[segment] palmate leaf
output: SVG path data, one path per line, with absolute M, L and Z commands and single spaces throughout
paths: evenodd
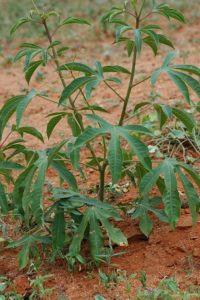
M 180 210 L 181 204 L 178 190 L 177 185 L 177 181 L 175 173 L 178 173 L 184 186 L 186 193 L 187 197 L 191 196 L 190 197 L 191 207 L 192 205 L 191 212 L 194 223 L 196 216 L 194 210 L 199 211 L 199 200 L 191 182 L 185 177 L 184 178 L 180 169 L 184 169 L 192 178 L 199 187 L 200 185 L 200 178 L 198 174 L 191 166 L 178 162 L 174 159 L 167 158 L 155 168 L 146 174 L 142 179 L 140 185 L 140 193 L 143 195 L 148 195 L 150 191 L 160 178 L 160 176 L 164 176 L 165 189 L 162 194 L 163 198 L 163 202 L 165 206 L 165 212 L 169 219 L 170 224 L 172 228 L 175 228 L 177 222 L 180 216 Z M 189 195 L 189 186 L 191 189 L 191 195 Z
M 86 117 L 100 124 L 102 128 L 93 128 L 89 127 L 78 137 L 74 145 L 73 151 L 80 148 L 91 140 L 101 135 L 104 135 L 108 133 L 111 135 L 111 140 L 109 144 L 109 149 L 108 160 L 112 176 L 112 182 L 114 183 L 121 177 L 122 169 L 123 158 L 119 140 L 120 136 L 127 141 L 134 152 L 137 156 L 140 161 L 148 170 L 151 169 L 151 161 L 149 157 L 148 148 L 136 137 L 131 134 L 134 133 L 152 134 L 149 130 L 143 126 L 139 125 L 117 126 L 112 125 L 107 122 L 103 119 L 98 116 L 93 114 L 94 115 L 87 114 Z
M 174 82 L 183 95 L 186 101 L 190 104 L 191 102 L 188 86 L 195 92 L 198 97 L 200 97 L 200 85 L 199 81 L 187 74 L 180 71 L 183 71 L 193 75 L 196 75 L 200 77 L 200 69 L 197 67 L 190 65 L 171 65 L 171 61 L 176 57 L 176 53 L 174 52 L 170 52 L 166 57 L 161 67 L 155 70 L 152 75 L 151 80 L 152 85 L 154 86 L 157 80 L 161 73 L 164 73 L 168 75 L 170 79 Z
M 113 216 L 112 211 L 116 210 L 112 206 L 111 215 L 106 209 L 106 214 L 104 214 L 104 210 L 96 207 L 89 207 L 85 212 L 82 218 L 82 220 L 72 240 L 69 250 L 69 256 L 72 258 L 76 258 L 79 253 L 81 248 L 81 244 L 84 237 L 88 238 L 90 246 L 92 247 L 90 250 L 92 254 L 94 260 L 98 263 L 103 250 L 103 236 L 101 226 L 103 226 L 106 231 L 108 236 L 110 240 L 117 244 L 121 246 L 127 245 L 127 240 L 120 230 L 112 226 L 108 219 Z M 89 226 L 89 234 L 87 234 L 87 229 Z M 118 220 L 118 214 L 117 217 Z
M 0 112 L 0 141 L 2 138 L 3 131 L 6 126 L 7 123 L 10 118 L 14 113 L 15 112 L 18 105 L 21 100 L 24 96 L 17 96 L 7 100 L 7 101 L 1 109 Z
M 18 257 L 18 261 L 20 270 L 26 267 L 28 263 L 31 256 L 38 256 L 39 255 L 37 247 L 37 243 L 40 243 L 44 245 L 47 245 L 51 243 L 51 239 L 47 237 L 43 236 L 43 237 L 35 235 L 28 235 L 17 241 L 16 241 L 9 243 L 8 248 L 10 248 L 23 247 L 21 251 L 19 252 Z
M 158 5 L 154 5 L 154 12 L 155 12 L 166 17 L 166 18 L 171 19 L 171 18 L 179 21 L 180 22 L 184 23 L 185 21 L 185 19 L 183 15 L 180 11 L 170 8 L 168 4 L 166 3 L 162 3 Z
M 65 207 L 65 203 L 70 201 L 73 206 L 76 207 L 81 207 L 86 205 L 89 206 L 94 206 L 100 209 L 102 209 L 105 211 L 104 212 L 112 210 L 112 206 L 107 203 L 102 202 L 97 200 L 93 198 L 90 198 L 79 193 L 71 190 L 61 189 L 62 188 L 58 189 L 55 189 L 54 194 L 54 199 L 57 200 L 56 205 L 57 206 L 61 207 Z M 118 216 L 115 216 L 115 220 L 117 217 Z
M 27 106 L 30 102 L 36 95 L 36 91 L 34 90 L 31 91 L 25 95 L 16 96 L 6 101 L 6 102 L 3 106 L 0 111 L 0 141 L 2 138 L 3 131 L 12 115 L 16 112 L 16 118 L 17 128 L 18 126 L 19 128 L 22 117 L 22 116 Z
M 148 237 L 151 232 L 153 228 L 153 224 L 152 220 L 149 215 L 149 213 L 153 213 L 154 214 L 163 222 L 168 222 L 168 219 L 163 209 L 159 209 L 157 208 L 161 203 L 161 199 L 160 197 L 148 198 L 150 197 L 145 197 L 136 202 L 136 207 L 135 207 L 128 213 L 131 214 L 131 215 L 133 219 L 139 218 L 140 219 L 139 226 L 141 231 Z

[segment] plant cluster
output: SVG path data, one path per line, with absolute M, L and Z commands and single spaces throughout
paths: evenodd
M 82 240 L 88 240 L 92 260 L 98 265 L 106 254 L 105 237 L 107 233 L 110 245 L 114 243 L 121 246 L 126 246 L 128 241 L 121 231 L 113 226 L 112 219 L 115 223 L 122 219 L 116 207 L 106 202 L 105 189 L 107 179 L 111 178 L 113 186 L 123 178 L 130 175 L 130 170 L 134 169 L 134 178 L 139 190 L 139 197 L 130 212 L 133 218 L 139 218 L 141 231 L 148 236 L 153 228 L 152 213 L 175 229 L 181 210 L 181 201 L 177 181 L 179 177 L 189 205 L 193 224 L 196 223 L 200 205 L 199 196 L 195 185 L 200 187 L 200 178 L 198 172 L 190 165 L 176 159 L 168 153 L 164 153 L 162 161 L 155 164 L 148 147 L 148 137 L 155 140 L 155 131 L 141 123 L 137 123 L 138 117 L 134 114 L 127 116 L 127 109 L 130 104 L 135 112 L 147 105 L 157 112 L 159 129 L 164 133 L 167 125 L 173 120 L 182 125 L 186 134 L 194 134 L 197 124 L 196 119 L 184 109 L 158 102 L 141 102 L 136 104 L 133 100 L 135 87 L 149 80 L 153 87 L 163 74 L 168 76 L 182 94 L 188 107 L 198 107 L 192 99 L 189 90 L 193 91 L 195 95 L 200 96 L 200 85 L 197 78 L 200 77 L 200 70 L 197 66 L 172 63 L 176 57 L 176 51 L 168 52 L 160 67 L 140 81 L 136 80 L 137 62 L 144 47 L 150 47 L 155 55 L 159 53 L 162 46 L 174 48 L 171 40 L 164 35 L 160 26 L 152 22 L 152 16 L 157 15 L 169 20 L 173 19 L 184 24 L 185 19 L 182 13 L 172 8 L 166 3 L 158 3 L 152 0 L 150 7 L 146 5 L 146 1 L 126 0 L 123 5 L 113 7 L 102 17 L 102 22 L 115 27 L 116 32 L 115 45 L 123 44 L 130 59 L 130 69 L 117 65 L 103 65 L 97 60 L 93 66 L 76 61 L 70 61 L 63 64 L 61 56 L 69 49 L 55 38 L 57 31 L 71 25 L 91 26 L 87 20 L 70 16 L 62 21 L 57 11 L 41 11 L 33 0 L 34 8 L 27 17 L 20 19 L 11 29 L 12 35 L 23 25 L 33 24 L 44 29 L 48 43 L 48 47 L 27 42 L 23 43 L 20 50 L 16 55 L 14 61 L 24 60 L 24 72 L 27 83 L 31 86 L 31 80 L 37 69 L 53 62 L 63 89 L 57 102 L 39 90 L 31 89 L 25 94 L 15 96 L 7 100 L 0 111 L 0 175 L 2 179 L 0 185 L 0 208 L 3 215 L 13 212 L 21 221 L 28 234 L 20 240 L 10 243 L 10 247 L 23 247 L 19 254 L 20 269 L 26 267 L 30 258 L 38 255 L 39 243 L 46 247 L 52 246 L 53 259 L 60 255 L 66 259 L 71 271 L 76 261 L 81 264 L 86 263 L 81 254 Z M 49 140 L 58 123 L 63 122 L 71 130 L 70 134 L 53 147 L 40 150 L 27 147 L 24 138 L 27 134 L 36 137 L 44 144 L 45 138 L 36 127 L 23 126 L 23 115 L 29 104 L 36 100 L 55 102 L 55 112 L 48 116 L 46 135 Z M 111 123 L 106 120 L 107 109 L 95 103 L 93 93 L 100 84 L 112 92 L 121 102 L 120 118 Z M 96 190 L 96 195 L 90 197 L 79 189 L 80 183 L 74 175 L 73 170 L 80 173 L 81 177 L 85 179 L 90 168 L 100 175 Z M 54 169 L 60 180 L 60 186 L 53 185 L 48 194 L 52 204 L 44 205 L 44 187 L 49 169 Z M 120 89 L 122 84 L 121 75 L 128 77 L 128 84 L 126 94 L 121 96 Z M 151 190 L 157 185 L 160 196 L 151 198 Z M 83 161 L 81 155 L 85 148 L 89 154 L 87 160 Z M 51 21 L 57 26 L 52 30 Z M 66 79 L 66 75 L 71 77 L 70 83 Z M 15 122 L 11 117 L 15 114 Z

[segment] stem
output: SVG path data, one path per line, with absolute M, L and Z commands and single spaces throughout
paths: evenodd
M 138 17 L 140 18 L 145 4 L 146 0 L 143 0 L 142 4 Z
M 107 165 L 107 162 L 105 162 L 102 167 L 101 171 L 100 172 L 100 179 L 99 192 L 98 196 L 100 201 L 104 201 L 104 197 L 105 183 L 105 173 Z
M 104 81 L 104 82 L 108 88 L 112 90 L 124 103 L 125 101 L 125 100 L 112 86 L 106 81 Z
M 135 74 L 136 63 L 137 57 L 137 50 L 136 46 L 134 46 L 134 50 L 132 62 L 131 76 L 130 77 L 128 88 L 124 103 L 121 114 L 120 120 L 119 122 L 119 126 L 122 126 L 123 124 L 126 113 L 127 106 L 128 104 L 132 89 L 133 82 Z M 139 27 L 139 17 L 137 17 L 136 20 L 136 29 L 140 28 Z
M 144 79 L 132 85 L 132 89 L 133 88 L 142 83 L 150 79 L 152 77 L 150 76 L 149 76 Z
M 0 149 L 2 149 L 4 145 L 12 133 L 14 131 L 10 131 L 7 135 L 3 141 L 0 145 Z

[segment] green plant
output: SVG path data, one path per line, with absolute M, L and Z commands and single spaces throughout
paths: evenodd
M 0 300 L 12 299 L 13 300 L 19 300 L 23 299 L 22 295 L 17 294 L 15 291 L 15 286 L 13 286 L 12 282 L 5 276 L 0 275 Z
M 161 66 L 141 80 L 135 81 L 137 62 L 144 46 L 150 47 L 156 56 L 162 45 L 174 48 L 173 44 L 161 31 L 160 26 L 151 23 L 151 16 L 155 14 L 184 23 L 184 16 L 178 11 L 169 7 L 166 3 L 159 4 L 154 0 L 149 8 L 144 0 L 140 3 L 134 0 L 124 2 L 124 5 L 111 8 L 103 17 L 103 22 L 116 26 L 116 35 L 115 44 L 124 44 L 131 61 L 131 69 L 129 70 L 119 65 L 112 65 L 103 66 L 98 60 L 93 67 L 77 61 L 61 63 L 59 55 L 65 51 L 67 47 L 55 38 L 55 34 L 63 27 L 75 24 L 89 26 L 89 22 L 83 19 L 72 17 L 62 20 L 57 12 L 40 10 L 33 0 L 34 8 L 27 17 L 21 19 L 10 29 L 13 35 L 22 25 L 30 23 L 43 28 L 49 45 L 46 47 L 31 43 L 23 43 L 20 50 L 15 57 L 15 62 L 24 58 L 24 71 L 26 80 L 29 85 L 35 71 L 51 62 L 55 64 L 56 70 L 62 86 L 62 91 L 58 103 L 42 92 L 31 89 L 27 94 L 13 97 L 4 104 L 0 112 L 0 137 L 2 141 L 0 147 L 0 173 L 7 183 L 13 183 L 13 193 L 7 193 L 4 185 L 0 184 L 0 202 L 1 210 L 4 214 L 13 209 L 19 214 L 24 226 L 28 229 L 27 236 L 21 240 L 11 243 L 11 247 L 23 246 L 19 257 L 20 267 L 24 268 L 28 263 L 30 255 L 34 257 L 37 252 L 37 244 L 52 245 L 54 259 L 58 255 L 65 257 L 71 271 L 76 261 L 83 265 L 86 261 L 80 253 L 83 240 L 88 240 L 92 259 L 98 264 L 105 253 L 104 238 L 106 233 L 110 243 L 126 246 L 128 241 L 121 231 L 113 226 L 110 220 L 120 221 L 121 217 L 114 206 L 106 203 L 105 194 L 106 179 L 111 177 L 113 187 L 123 176 L 130 176 L 130 169 L 134 168 L 140 195 L 140 199 L 133 213 L 133 218 L 140 218 L 140 227 L 144 234 L 149 235 L 153 226 L 148 212 L 152 212 L 162 220 L 168 222 L 174 230 L 180 215 L 181 202 L 177 185 L 177 176 L 179 176 L 188 201 L 193 222 L 196 223 L 200 204 L 199 197 L 190 178 L 200 187 L 200 178 L 196 170 L 189 165 L 178 161 L 167 153 L 162 162 L 154 166 L 146 143 L 147 137 L 154 139 L 154 131 L 143 124 L 134 124 L 135 114 L 127 117 L 127 109 L 132 97 L 134 88 L 150 79 L 154 87 L 160 75 L 166 74 L 179 89 L 188 106 L 195 106 L 189 94 L 189 87 L 199 98 L 200 94 L 200 85 L 196 77 L 200 77 L 200 70 L 197 66 L 173 64 L 176 55 L 174 51 L 167 54 Z M 37 138 L 43 143 L 45 139 L 36 128 L 22 126 L 23 114 L 27 107 L 36 97 L 59 105 L 59 111 L 49 115 L 50 119 L 47 124 L 47 136 L 49 140 L 58 122 L 67 122 L 72 134 L 53 147 L 42 150 L 31 149 L 24 146 L 24 137 L 28 134 Z M 156 101 L 132 103 L 134 112 L 147 105 L 156 111 L 161 132 L 164 132 L 166 124 L 174 119 L 184 124 L 186 131 L 191 133 L 197 126 L 195 118 L 185 110 Z M 93 92 L 100 85 L 109 89 L 121 101 L 122 105 L 119 119 L 112 124 L 96 113 L 108 114 L 107 109 L 92 102 Z M 79 184 L 72 172 L 72 168 L 84 178 L 90 168 L 100 176 L 94 197 L 90 197 L 79 189 Z M 60 179 L 61 187 L 53 186 L 50 192 L 51 205 L 45 207 L 43 192 L 46 177 L 49 169 L 54 169 Z M 125 97 L 116 88 L 122 84 L 119 74 L 129 77 L 129 81 Z M 150 193 L 154 186 L 158 186 L 160 197 L 152 200 Z M 13 113 L 17 114 L 15 124 L 9 127 L 9 122 Z M 86 148 L 89 154 L 86 161 L 82 161 L 82 152 Z M 20 155 L 25 157 L 23 165 L 16 162 Z M 19 138 L 8 142 L 14 132 Z M 49 29 L 52 18 L 56 29 Z M 12 174 L 12 169 L 21 173 L 17 176 Z M 71 82 L 67 84 L 66 75 L 71 77 Z M 64 180 L 68 188 L 63 187 Z
M 35 279 L 31 280 L 30 285 L 32 287 L 32 291 L 30 297 L 30 299 L 34 300 L 35 299 L 43 299 L 43 297 L 48 296 L 50 296 L 53 290 L 53 288 L 45 288 L 44 286 L 44 282 L 50 277 L 52 277 L 52 275 L 45 275 L 43 276 L 37 276 Z
M 199 299 L 200 295 L 198 291 L 194 291 L 190 290 L 186 291 L 182 291 L 179 287 L 179 286 L 175 278 L 165 278 L 159 282 L 157 287 L 153 289 L 148 288 L 146 287 L 138 291 L 137 296 L 133 299 L 138 300 L 149 300 L 164 299 L 168 300 L 177 299 L 182 299 L 186 300 L 191 299 Z

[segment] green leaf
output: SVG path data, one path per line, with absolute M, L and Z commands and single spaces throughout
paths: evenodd
M 54 254 L 57 254 L 58 251 L 62 250 L 63 247 L 65 242 L 65 226 L 66 226 L 64 214 L 64 209 L 58 208 L 57 208 L 53 222 L 52 227 L 52 238 L 53 248 Z
M 173 9 L 172 9 L 168 6 L 169 5 L 165 3 L 161 3 L 161 4 L 154 7 L 154 11 L 164 16 L 169 19 L 171 18 L 174 19 L 178 20 L 180 22 L 184 23 L 185 21 L 185 19 L 183 15 L 180 11 Z
M 90 216 L 89 223 L 90 227 L 89 232 L 89 241 L 90 249 L 92 256 L 92 257 L 97 263 L 99 259 L 100 261 L 100 256 L 102 255 L 103 249 L 103 234 L 102 234 L 99 222 L 95 212 L 95 209 L 91 208 L 89 208 L 90 212 Z
M 59 101 L 59 105 L 60 105 L 67 99 L 76 91 L 86 84 L 95 79 L 91 78 L 93 77 L 89 77 L 85 76 L 86 77 L 82 77 L 74 79 L 67 87 L 65 87 L 63 91 Z
M 62 21 L 59 25 L 59 27 L 66 25 L 73 24 L 89 25 L 91 24 L 86 20 L 81 18 L 69 17 L 68 18 Z
M 20 270 L 24 269 L 27 265 L 29 261 L 30 249 L 31 245 L 30 244 L 26 244 L 28 245 L 25 245 L 19 253 L 18 256 L 18 260 L 19 268 Z
M 170 159 L 166 159 L 161 165 L 162 171 L 164 178 L 166 189 L 163 196 L 163 203 L 164 201 L 166 215 L 168 216 L 171 227 L 174 229 L 178 220 L 180 217 L 180 213 L 181 203 L 177 186 L 177 182 L 176 178 L 173 164 L 172 164 Z
M 102 107 L 97 105 L 87 105 L 89 106 L 82 107 L 81 110 L 85 110 L 98 111 L 108 113 L 108 111 Z
M 139 139 L 124 132 L 122 134 L 123 138 L 127 140 L 127 141 L 130 145 L 132 149 L 137 156 L 139 160 L 144 166 L 144 167 L 148 169 L 148 170 L 151 169 L 151 161 L 149 157 L 148 149 L 144 143 L 139 140 Z
M 181 180 L 189 206 L 193 224 L 194 226 L 196 223 L 198 218 L 198 214 L 200 206 L 200 199 L 198 194 L 191 182 L 188 179 L 178 168 L 177 171 L 177 172 Z
M 88 127 L 77 139 L 74 145 L 74 149 L 72 150 L 74 150 L 81 147 L 87 143 L 91 140 L 105 132 L 106 131 L 101 128 L 92 128 Z
M 183 80 L 176 75 L 171 72 L 168 72 L 168 74 L 169 76 L 179 89 L 181 91 L 185 98 L 188 104 L 192 103 L 191 102 L 191 101 L 188 88 L 186 84 L 185 84 Z
M 61 65 L 59 69 L 63 71 L 74 71 L 81 72 L 86 74 L 93 75 L 95 74 L 95 71 L 93 69 L 86 65 L 81 63 L 71 62 L 73 63 L 69 63 L 62 65 Z
M 103 72 L 112 72 L 116 73 L 114 72 L 119 73 L 130 74 L 130 71 L 127 69 L 123 67 L 116 65 L 112 65 L 114 66 L 104 66 L 103 68 Z
M 195 79 L 188 75 L 181 72 L 177 72 L 173 71 L 174 74 L 184 81 L 185 81 L 185 83 L 189 85 L 192 90 L 196 93 L 199 98 L 200 96 L 200 85 L 199 81 Z
M 74 114 L 70 113 L 68 113 L 67 120 L 70 127 L 72 131 L 73 136 L 76 137 L 80 135 L 82 131 L 78 122 L 77 119 L 81 121 L 79 122 L 82 122 L 82 115 L 78 113 Z
M 36 70 L 43 62 L 43 60 L 41 60 L 37 61 L 31 62 L 25 70 L 25 78 L 28 84 L 29 84 L 33 74 Z
M 122 232 L 117 228 L 114 228 L 107 219 L 104 215 L 104 212 L 98 209 L 98 211 L 96 208 L 96 214 L 101 222 L 103 226 L 107 232 L 108 236 L 110 240 L 118 245 L 123 246 L 127 246 L 128 244 L 128 242 L 126 238 Z
M 196 125 L 196 122 L 193 116 L 189 113 L 182 109 L 183 110 L 181 110 L 177 108 L 172 108 L 172 111 L 175 116 L 183 123 L 188 130 L 189 131 L 191 132 Z
M 61 121 L 63 117 L 62 115 L 59 115 L 55 117 L 50 120 L 47 125 L 47 135 L 49 139 L 53 131 L 57 124 Z
M 44 143 L 44 140 L 42 135 L 36 128 L 32 127 L 20 127 L 17 131 L 19 132 L 22 137 L 23 137 L 23 135 L 24 133 L 29 134 L 37 138 Z
M 123 33 L 130 30 L 133 30 L 133 27 L 125 25 L 121 25 L 123 26 L 118 26 L 116 30 L 116 42 L 118 42 L 122 34 Z
M 8 212 L 8 203 L 7 198 L 3 184 L 0 181 L 0 209 L 3 214 L 9 213 Z
M 54 161 L 52 161 L 51 165 L 53 168 L 54 169 L 58 172 L 59 176 L 67 182 L 74 191 L 77 191 L 78 189 L 77 183 L 75 178 L 73 174 L 62 164 L 61 163 L 56 161 L 55 159 Z
M 0 140 L 2 139 L 3 131 L 6 126 L 8 122 L 8 121 L 14 113 L 15 112 L 18 105 L 23 98 L 25 96 L 21 95 L 12 98 L 6 101 L 6 102 L 3 106 L 0 111 Z
M 176 69 L 188 72 L 188 73 L 196 75 L 200 77 L 200 68 L 196 67 L 198 66 L 188 65 L 173 65 L 173 68 Z
M 0 161 L 0 169 L 9 170 L 14 170 L 19 171 L 24 169 L 24 166 L 21 165 L 17 163 L 9 161 Z
M 153 224 L 151 219 L 148 214 L 148 213 L 145 212 L 143 216 L 140 219 L 139 225 L 140 229 L 144 235 L 148 237 L 151 232 L 153 228 Z
M 14 24 L 11 29 L 10 32 L 11 35 L 15 33 L 17 29 L 23 25 L 24 24 L 31 21 L 30 19 L 26 18 L 22 18 L 18 20 L 17 23 Z
M 123 157 L 122 152 L 120 145 L 119 137 L 116 129 L 113 129 L 110 144 L 109 142 L 108 153 L 108 160 L 112 177 L 112 184 L 114 184 L 121 178 L 122 170 Z
M 22 117 L 25 110 L 30 102 L 36 95 L 37 94 L 35 90 L 31 90 L 27 95 L 21 97 L 21 98 L 18 105 L 17 104 L 16 113 L 16 123 L 17 127 L 19 127 L 21 122 Z
M 42 203 L 43 197 L 43 188 L 45 183 L 47 167 L 48 167 L 48 159 L 45 152 L 38 152 L 39 156 L 39 158 L 36 162 L 35 164 L 38 166 L 38 174 L 36 179 L 33 185 L 32 191 L 30 195 L 31 206 L 33 214 L 38 225 L 42 225 L 44 220 L 43 219 L 43 201 Z
M 142 53 L 141 52 L 142 46 L 142 36 L 141 31 L 140 29 L 136 29 L 134 30 L 135 38 L 135 44 L 138 54 Z
M 161 168 L 159 167 L 157 167 L 146 174 L 142 179 L 139 187 L 140 193 L 144 195 L 148 195 L 151 190 L 153 187 L 157 182 L 160 176 L 161 170 Z

